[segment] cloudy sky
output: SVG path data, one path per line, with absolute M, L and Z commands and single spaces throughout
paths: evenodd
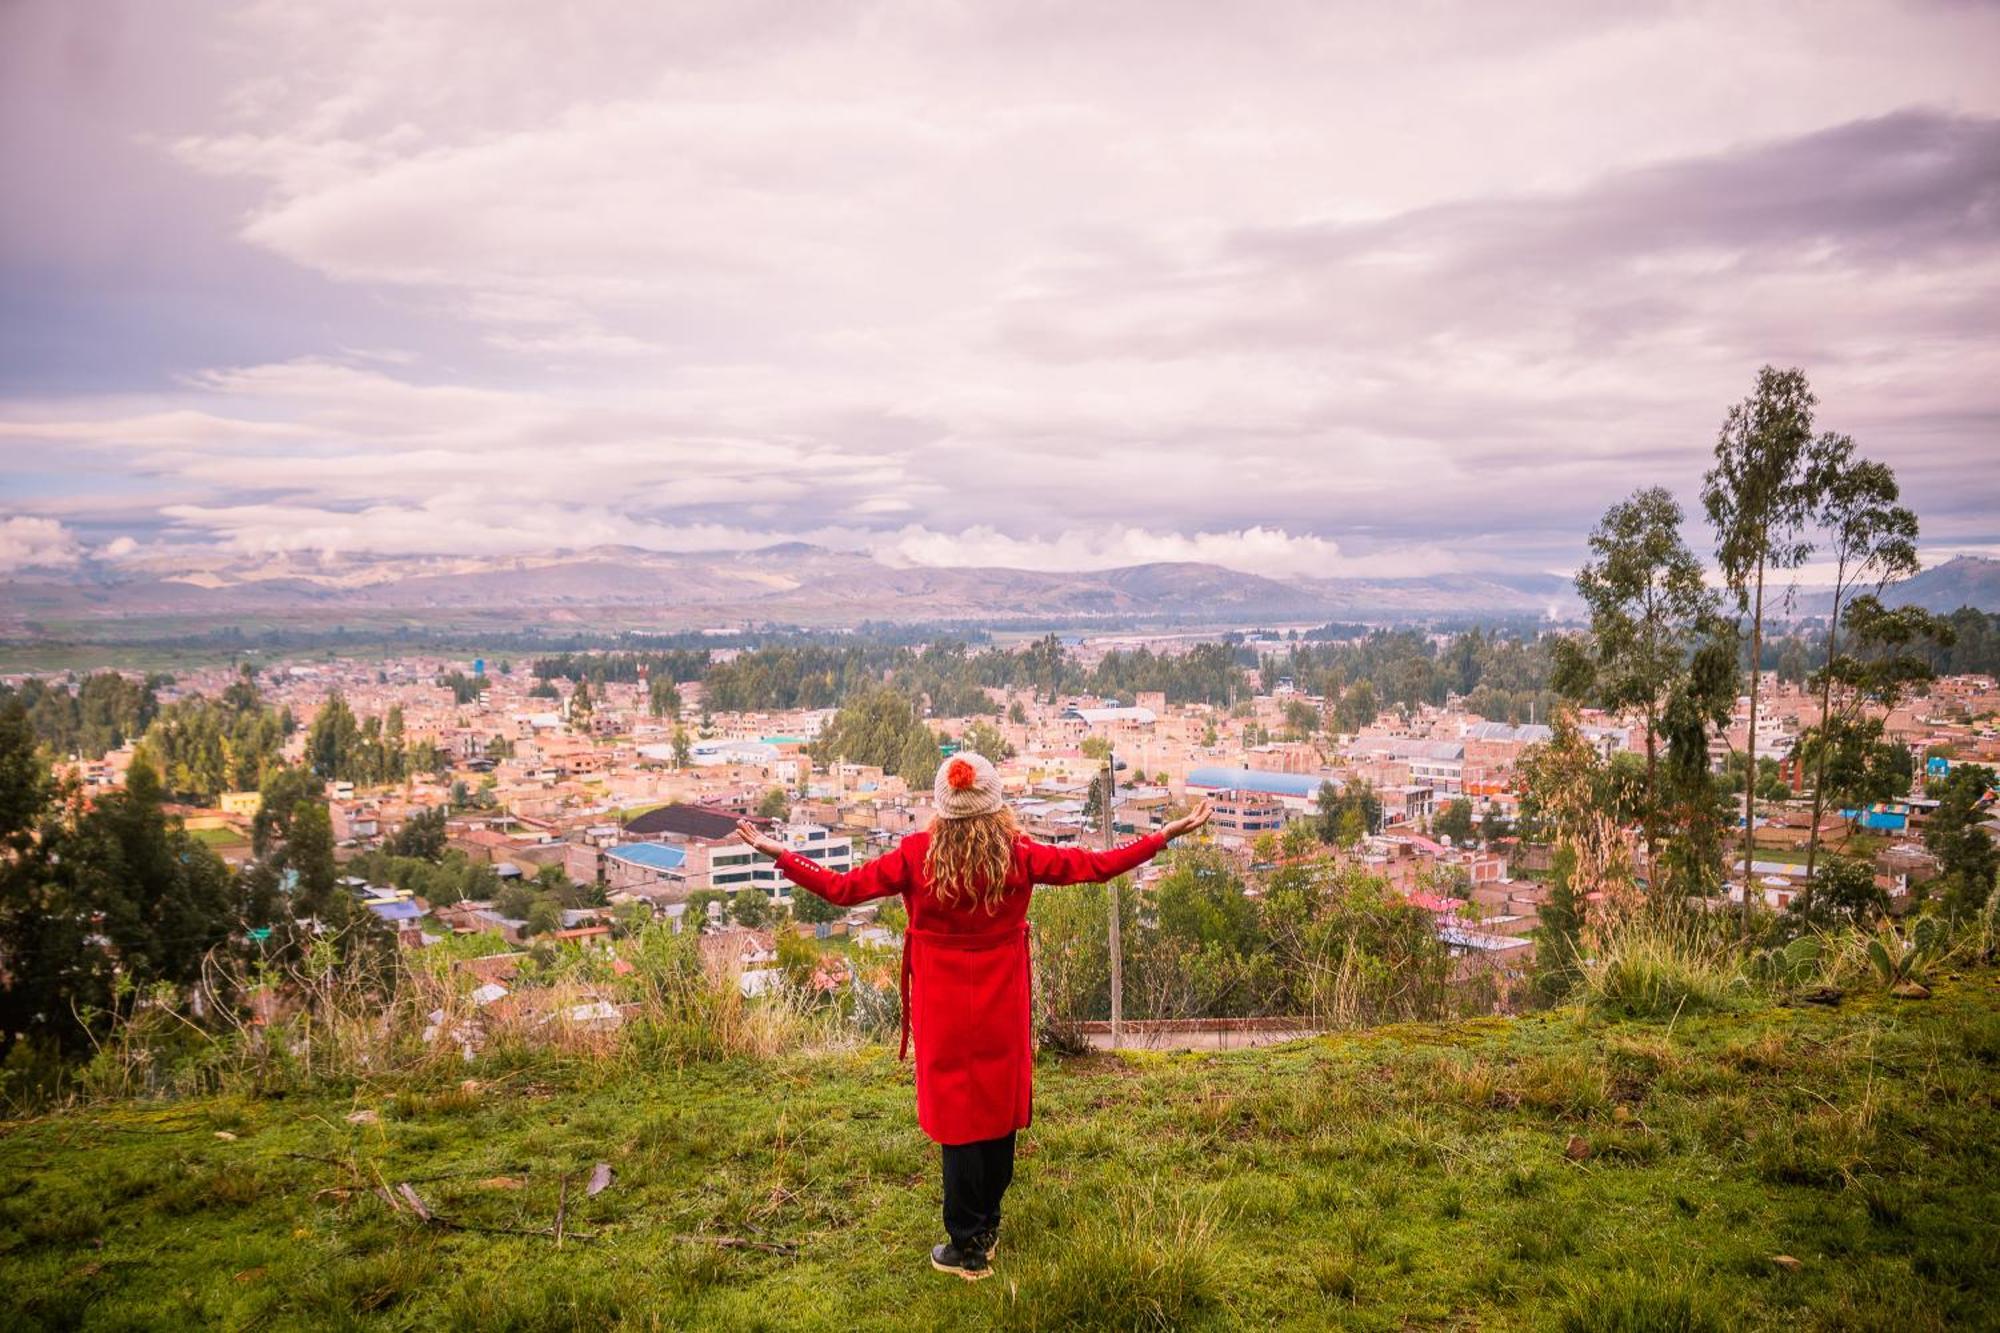
M 1808 369 L 1827 425 L 1894 466 L 1923 521 L 1927 559 L 2000 545 L 2000 6 L 1962 0 L 1789 4 L 1061 2 L 547 4 L 547 0 L 0 0 L 0 568 L 197 553 L 484 553 L 611 543 L 704 550 L 803 538 L 923 563 L 1080 567 L 1196 557 L 1261 572 L 1373 575 L 1573 567 L 1595 516 L 1637 485 L 1665 483 L 1691 503 L 1723 412 L 1767 361 Z

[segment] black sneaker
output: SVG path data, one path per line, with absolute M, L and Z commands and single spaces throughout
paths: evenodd
M 949 1273 L 968 1281 L 981 1280 L 992 1272 L 985 1252 L 969 1245 L 963 1251 L 952 1243 L 934 1246 L 931 1255 L 932 1266 L 939 1271 Z
M 993 1259 L 997 1253 L 997 1231 L 991 1230 L 976 1235 L 973 1239 L 973 1243 L 984 1253 L 989 1260 Z

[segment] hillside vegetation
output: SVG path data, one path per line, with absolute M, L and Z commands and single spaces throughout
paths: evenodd
M 1929 1001 L 1855 995 L 1836 1008 L 1774 1006 L 1612 1022 L 1575 1009 L 1515 1020 L 1398 1026 L 1237 1053 L 1045 1059 L 993 1280 L 971 1287 L 930 1272 L 923 1253 L 937 1231 L 936 1151 L 914 1126 L 908 1070 L 880 1045 L 686 1064 L 525 1054 L 513 1068 L 481 1067 L 478 1084 L 416 1074 L 288 1095 L 113 1102 L 0 1126 L 0 1306 L 7 1328 L 214 1327 L 553 1328 L 1160 1327 L 1703 1329 L 1958 1329 L 2000 1326 L 2000 1075 L 2000 976 L 1983 969 L 1940 978 Z M 596 1163 L 612 1168 L 609 1187 L 587 1193 Z

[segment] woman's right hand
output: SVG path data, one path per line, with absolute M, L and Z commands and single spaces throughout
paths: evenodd
M 1203 799 L 1190 813 L 1166 825 L 1162 831 L 1168 841 L 1172 841 L 1185 834 L 1199 829 L 1208 823 L 1212 814 L 1211 804 L 1207 799 Z
M 735 832 L 737 838 L 761 853 L 774 859 L 787 850 L 784 845 L 762 833 L 747 821 L 739 820 Z

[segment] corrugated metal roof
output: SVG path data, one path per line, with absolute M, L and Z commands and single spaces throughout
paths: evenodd
M 1451 947 L 1492 953 L 1507 952 L 1530 947 L 1534 941 L 1523 937 L 1499 935 L 1446 925 L 1439 927 L 1438 934 L 1441 940 Z
M 1236 768 L 1198 767 L 1189 772 L 1187 786 L 1219 790 L 1233 789 L 1259 793 L 1300 797 L 1309 797 L 1315 794 L 1326 779 L 1320 776 Z
M 1121 721 L 1149 724 L 1157 720 L 1154 711 L 1149 708 L 1135 706 L 1093 707 L 1071 707 L 1061 715 L 1065 720 L 1077 720 L 1092 724 Z
M 1494 741 L 1516 741 L 1528 743 L 1538 743 L 1547 741 L 1552 738 L 1553 732 L 1549 726 L 1541 724 L 1525 724 L 1517 725 L 1492 721 L 1470 725 L 1464 732 L 1467 739 Z
M 649 843 L 635 843 L 622 845 L 611 849 L 606 853 L 611 858 L 658 871 L 670 871 L 679 869 L 685 864 L 686 852 L 684 848 L 665 844 Z
M 1460 741 L 1409 738 L 1405 737 L 1361 737 L 1350 746 L 1351 753 L 1384 756 L 1397 759 L 1444 760 L 1463 759 L 1465 744 Z

